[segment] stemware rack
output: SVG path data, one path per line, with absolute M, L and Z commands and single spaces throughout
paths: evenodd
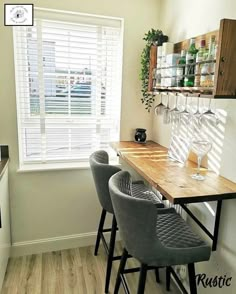
M 196 97 L 205 98 L 214 98 L 212 94 L 213 88 L 194 87 L 157 87 L 152 89 L 154 90 L 151 92 L 153 95 L 157 95 L 163 93 L 167 94 L 171 94 L 175 95 L 178 94 L 182 96 Z
M 175 93 L 181 93 L 190 96 L 208 98 L 221 98 L 236 99 L 236 93 L 236 41 L 235 37 L 236 33 L 236 20 L 226 19 L 222 19 L 220 22 L 220 26 L 219 30 L 208 33 L 204 35 L 200 35 L 196 37 L 196 43 L 198 48 L 201 39 L 205 38 L 207 45 L 212 35 L 215 35 L 218 47 L 216 60 L 203 61 L 204 63 L 209 62 L 215 62 L 215 72 L 209 73 L 214 75 L 214 83 L 213 87 L 179 87 L 171 86 L 165 87 L 163 86 L 153 87 L 154 82 L 153 79 L 153 71 L 157 66 L 157 47 L 152 45 L 150 55 L 149 80 L 149 92 L 154 95 L 162 92 Z M 189 43 L 189 39 L 188 39 L 181 42 L 174 44 L 174 53 L 180 53 L 182 49 L 187 50 Z M 169 77 L 175 78 L 175 75 L 171 76 L 168 75 L 163 78 Z M 169 66 L 165 68 L 169 69 L 176 66 Z M 194 75 L 199 77 L 199 74 Z

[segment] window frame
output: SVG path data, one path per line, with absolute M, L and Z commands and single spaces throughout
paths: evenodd
M 22 129 L 25 122 L 30 123 L 35 123 L 30 112 L 30 104 L 31 102 L 29 98 L 28 104 L 29 112 L 29 117 L 24 117 L 24 123 L 18 123 L 22 119 L 22 115 L 20 107 L 20 103 L 19 92 L 18 93 L 19 86 L 17 74 L 17 70 L 15 67 L 16 83 L 16 92 L 17 114 L 18 136 L 19 164 L 19 171 L 45 170 L 56 169 L 64 169 L 79 167 L 83 168 L 88 166 L 88 159 L 87 157 L 82 160 L 77 158 L 51 159 L 47 159 L 45 162 L 43 156 L 38 160 L 24 160 L 24 145 L 22 142 Z M 120 54 L 120 59 L 121 63 L 120 70 L 120 106 L 118 115 L 119 117 L 119 124 L 118 128 L 120 137 L 121 101 L 122 77 L 123 46 L 124 19 L 97 15 L 80 13 L 78 12 L 62 11 L 50 9 L 36 8 L 41 14 L 45 13 L 58 13 L 69 18 L 73 15 L 73 17 L 82 16 L 82 18 L 97 18 L 101 22 L 103 18 L 111 21 L 115 20 L 120 22 L 120 43 L 121 47 Z M 92 124 L 96 121 L 96 113 L 92 113 L 97 109 L 93 109 L 93 104 L 91 107 L 91 115 L 84 115 L 84 118 L 73 116 L 72 114 L 71 119 L 72 123 L 68 130 L 73 128 L 74 124 L 79 128 L 79 122 L 88 120 L 87 124 L 88 126 Z M 56 125 L 66 125 L 68 122 L 68 117 L 63 118 L 65 119 L 60 118 L 60 122 Z M 47 116 L 43 118 L 39 113 L 39 120 L 46 125 Z M 117 163 L 115 154 L 111 149 L 109 150 L 112 154 L 112 160 Z M 14 49 L 15 58 L 13 59 L 17 62 L 16 54 Z M 44 98 L 43 99 L 45 104 L 45 98 L 47 96 L 43 94 Z M 41 56 L 41 62 L 43 62 L 43 56 Z M 39 99 L 40 103 L 42 102 L 39 94 Z M 13 40 L 14 44 L 15 47 L 15 40 Z M 100 126 L 101 128 L 102 123 L 101 121 Z M 106 120 L 106 117 L 105 118 L 103 124 Z M 24 82 L 28 84 L 28 81 Z M 14 39 L 14 32 L 13 37 Z M 45 113 L 45 107 L 44 110 Z

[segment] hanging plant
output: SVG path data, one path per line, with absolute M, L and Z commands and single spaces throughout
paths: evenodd
M 168 36 L 164 35 L 162 31 L 160 30 L 151 29 L 146 33 L 144 38 L 142 39 L 146 41 L 146 45 L 143 50 L 141 56 L 141 68 L 140 77 L 142 85 L 142 90 L 141 88 L 142 96 L 141 100 L 145 105 L 145 109 L 147 109 L 149 113 L 151 111 L 150 110 L 155 99 L 154 100 L 154 95 L 148 91 L 149 79 L 149 75 L 150 55 L 150 50 L 152 45 L 162 45 L 163 42 L 167 42 L 168 40 Z

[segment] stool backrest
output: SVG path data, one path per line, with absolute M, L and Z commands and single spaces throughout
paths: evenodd
M 113 213 L 113 209 L 112 205 L 108 186 L 108 182 L 111 176 L 120 171 L 121 169 L 115 166 L 111 165 L 109 165 L 109 157 L 106 151 L 102 150 L 100 150 L 91 154 L 89 161 L 94 180 L 97 193 L 101 206 L 107 211 L 111 213 Z
M 131 175 L 126 171 L 121 171 L 111 177 L 109 184 L 109 188 L 114 211 L 117 221 L 122 240 L 123 239 L 125 247 L 132 256 L 142 260 L 152 259 L 151 251 L 156 255 L 156 249 L 162 248 L 161 243 L 157 240 L 156 235 L 157 209 L 151 201 L 132 197 L 131 188 Z

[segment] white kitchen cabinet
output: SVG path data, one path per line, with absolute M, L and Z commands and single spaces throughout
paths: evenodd
M 1 290 L 3 281 L 7 266 L 9 256 L 10 256 L 11 241 L 10 228 L 10 215 L 9 210 L 10 212 L 9 201 L 8 176 L 8 167 L 5 167 L 0 177 L 0 210 L 1 218 L 0 239 L 0 292 Z M 1 164 L 2 166 L 2 161 Z

